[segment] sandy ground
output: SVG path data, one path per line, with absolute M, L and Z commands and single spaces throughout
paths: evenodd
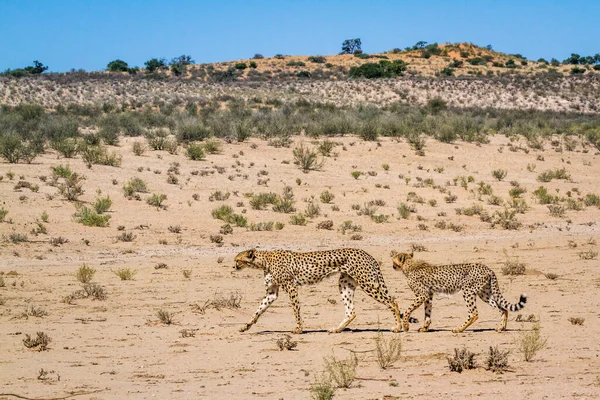
M 454 395 L 471 398 L 600 398 L 600 273 L 597 259 L 581 260 L 579 252 L 598 251 L 600 210 L 593 206 L 558 217 L 549 216 L 548 207 L 537 203 L 532 192 L 541 185 L 563 198 L 569 190 L 574 198 L 599 192 L 600 161 L 596 151 L 557 152 L 548 142 L 544 151 L 508 151 L 509 139 L 495 136 L 489 145 L 445 144 L 428 140 L 424 156 L 419 156 L 404 142 L 382 139 L 380 145 L 348 137 L 336 139 L 335 157 L 326 157 L 322 170 L 303 174 L 293 163 L 292 148 L 302 140 L 309 146 L 312 140 L 297 138 L 291 148 L 275 148 L 260 140 L 239 144 L 223 144 L 223 152 L 201 161 L 189 161 L 181 149 L 179 155 L 150 151 L 139 157 L 133 155 L 129 138 L 113 149 L 123 155 L 122 167 L 95 166 L 88 170 L 79 158 L 67 160 L 48 153 L 30 165 L 0 164 L 0 207 L 9 211 L 0 227 L 0 272 L 6 285 L 0 289 L 0 392 L 35 398 L 51 398 L 88 391 L 76 399 L 171 398 L 310 398 L 310 385 L 324 368 L 324 357 L 348 358 L 354 350 L 359 357 L 358 376 L 349 389 L 337 389 L 336 399 L 413 398 Z M 416 256 L 431 262 L 484 262 L 497 273 L 505 297 L 513 303 L 525 292 L 529 300 L 522 316 L 539 318 L 547 344 L 530 363 L 517 351 L 517 342 L 534 324 L 515 321 L 516 313 L 510 315 L 507 333 L 494 332 L 500 315 L 485 304 L 479 304 L 480 319 L 462 335 L 449 331 L 467 318 L 462 296 L 434 298 L 432 333 L 418 333 L 414 323 L 409 333 L 399 333 L 403 343 L 402 359 L 388 370 L 380 370 L 372 351 L 379 328 L 389 339 L 392 313 L 357 290 L 357 317 L 346 332 L 330 335 L 326 331 L 344 318 L 335 276 L 299 290 L 306 333 L 292 338 L 299 343 L 295 351 L 279 351 L 275 342 L 294 327 L 293 313 L 284 292 L 248 333 L 237 332 L 256 309 L 264 293 L 262 272 L 254 270 L 233 271 L 233 256 L 245 248 L 311 250 L 358 246 L 379 259 L 388 286 L 404 310 L 413 298 L 403 275 L 392 270 L 390 252 L 408 250 L 413 243 L 427 248 Z M 83 202 L 93 203 L 99 192 L 112 198 L 110 227 L 86 227 L 73 221 L 74 205 L 58 196 L 57 189 L 42 182 L 40 176 L 51 176 L 50 167 L 63 163 L 85 176 Z M 516 231 L 503 230 L 473 217 L 456 214 L 455 208 L 480 204 L 490 213 L 504 209 L 477 198 L 477 182 L 486 181 L 506 203 L 512 180 L 520 183 L 530 210 L 517 216 L 524 226 Z M 286 184 L 293 187 L 297 209 L 302 212 L 313 195 L 315 203 L 326 188 L 336 196 L 330 205 L 320 203 L 321 215 L 302 227 L 289 224 L 290 214 L 251 209 L 244 193 L 280 192 Z M 446 357 L 463 346 L 476 353 L 481 366 L 491 345 L 510 352 L 511 371 L 498 375 L 481 367 L 458 374 L 449 370 Z M 220 247 L 210 241 L 224 223 L 211 217 L 211 209 L 226 203 L 253 222 L 279 221 L 286 224 L 281 231 L 255 232 L 236 227 Z M 106 289 L 107 300 L 79 299 L 68 305 L 61 299 L 82 287 L 73 275 L 83 263 L 97 270 L 94 281 Z M 195 306 L 236 292 L 242 296 L 240 308 L 201 311 Z M 135 176 L 144 179 L 150 190 L 140 201 L 125 199 L 121 186 Z M 386 202 L 376 212 L 389 216 L 389 222 L 378 224 L 351 208 L 374 199 Z M 408 219 L 398 219 L 397 203 L 405 201 L 410 191 L 426 199 Z M 23 338 L 43 331 L 53 339 L 46 352 L 24 347 Z M 508 258 L 526 263 L 526 275 L 504 276 L 500 270 Z M 565 167 L 572 180 L 536 181 L 539 172 Z M 455 203 L 446 203 L 438 188 L 418 187 L 419 179 L 430 179 L 458 197 Z M 362 240 L 351 240 L 338 229 L 347 220 L 362 226 Z M 152 193 L 166 193 L 168 209 L 159 211 L 143 201 Z M 20 179 L 41 185 L 37 193 L 12 189 Z M 48 214 L 47 234 L 30 234 L 44 211 Z M 178 184 L 167 184 L 167 170 L 172 162 L 179 162 Z M 128 267 L 138 271 L 133 280 L 123 281 L 112 271 Z M 174 313 L 175 324 L 165 325 L 157 321 L 159 308 Z M 434 227 L 439 220 L 465 226 L 461 232 Z M 15 244 L 6 239 L 14 232 L 28 234 L 29 242 Z M 132 242 L 117 241 L 120 226 L 136 236 Z M 22 316 L 31 306 L 48 312 L 45 317 Z M 215 190 L 231 193 L 226 201 L 208 201 Z M 466 190 L 452 181 L 458 176 L 473 177 Z M 502 168 L 508 171 L 504 181 L 494 180 L 491 171 Z M 317 230 L 318 221 L 333 220 L 334 230 Z M 62 235 L 69 243 L 53 247 L 48 241 Z M 181 329 L 195 330 L 195 337 L 181 337 Z M 585 318 L 583 325 L 572 325 L 569 317 Z M 354 169 L 365 173 L 356 180 L 350 174 Z M 547 272 L 560 275 L 554 281 L 544 277 Z M 168 228 L 180 225 L 181 233 L 171 233 Z M 268 179 L 267 187 L 258 185 L 257 179 Z M 413 316 L 423 319 L 422 307 Z M 189 280 L 182 272 L 192 270 Z

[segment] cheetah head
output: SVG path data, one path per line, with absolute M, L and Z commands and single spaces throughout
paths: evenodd
M 407 262 L 413 259 L 413 257 L 414 253 L 412 252 L 410 253 L 398 253 L 393 259 L 393 268 L 396 270 L 402 270 L 402 269 L 406 262 Z
M 255 263 L 256 255 L 255 257 L 255 252 L 252 248 L 251 250 L 246 250 L 240 253 L 236 256 L 234 260 L 235 262 L 234 269 L 239 270 L 246 267 L 255 268 L 260 268 L 260 266 Z

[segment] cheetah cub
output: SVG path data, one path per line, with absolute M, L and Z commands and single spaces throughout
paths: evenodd
M 402 271 L 407 278 L 409 286 L 416 296 L 415 302 L 403 313 L 403 324 L 405 333 L 409 328 L 408 319 L 413 311 L 418 308 L 421 304 L 425 303 L 425 319 L 423 327 L 418 332 L 427 332 L 431 323 L 431 316 L 433 293 L 453 294 L 461 290 L 469 311 L 468 319 L 463 325 L 451 330 L 455 333 L 462 332 L 479 318 L 476 306 L 476 295 L 493 307 L 500 310 L 502 317 L 501 325 L 496 328 L 498 332 L 505 330 L 507 325 L 508 311 L 517 311 L 523 308 L 527 300 L 526 295 L 522 294 L 517 304 L 511 304 L 502 296 L 495 273 L 488 267 L 479 263 L 472 263 L 441 265 L 432 265 L 424 261 L 413 259 L 413 253 L 399 253 L 393 259 L 393 269 Z

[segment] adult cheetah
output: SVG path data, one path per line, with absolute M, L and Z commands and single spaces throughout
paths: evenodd
M 367 294 L 379 302 L 387 306 L 394 314 L 396 325 L 392 328 L 392 332 L 400 332 L 402 317 L 396 302 L 389 294 L 377 261 L 363 250 L 348 248 L 332 250 L 301 253 L 282 250 L 269 251 L 247 250 L 236 255 L 234 268 L 238 270 L 247 267 L 264 270 L 266 294 L 259 307 L 249 322 L 239 330 L 243 332 L 249 329 L 275 300 L 281 286 L 288 294 L 291 301 L 297 325 L 292 332 L 298 334 L 303 330 L 297 286 L 316 283 L 333 273 L 340 272 L 339 285 L 339 290 L 345 306 L 345 317 L 338 327 L 328 330 L 332 333 L 342 332 L 356 317 L 354 309 L 354 292 L 357 285 L 361 287 Z
M 428 331 L 431 321 L 431 316 L 433 293 L 453 294 L 461 290 L 469 311 L 468 319 L 463 325 L 452 330 L 455 334 L 462 332 L 479 318 L 476 306 L 476 295 L 502 313 L 502 324 L 496 328 L 498 332 L 505 330 L 507 325 L 508 311 L 517 311 L 523 308 L 527 300 L 526 295 L 522 294 L 517 304 L 511 304 L 502 296 L 495 273 L 488 267 L 479 263 L 472 263 L 441 265 L 432 265 L 423 261 L 413 259 L 413 253 L 399 253 L 393 259 L 393 268 L 402 270 L 407 278 L 409 286 L 416 296 L 415 302 L 404 312 L 403 317 L 404 330 L 409 331 L 408 319 L 413 311 L 425 302 L 425 319 L 423 327 L 418 330 L 424 332 Z

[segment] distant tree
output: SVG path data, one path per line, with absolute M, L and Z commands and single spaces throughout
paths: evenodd
M 7 69 L 4 73 L 5 75 L 14 77 L 18 78 L 30 75 L 37 75 L 41 74 L 48 69 L 48 66 L 45 66 L 40 62 L 36 60 L 33 62 L 34 66 L 28 66 L 23 68 L 13 69 L 15 70 Z
M 577 67 L 573 67 L 571 70 L 571 74 L 575 75 L 576 74 L 584 74 L 586 71 L 586 69 Z
M 342 44 L 342 54 L 352 54 L 356 52 L 357 50 L 361 50 L 362 43 L 360 38 L 357 38 L 353 39 L 346 39 Z
M 449 63 L 448 68 L 458 68 L 462 67 L 463 63 L 463 61 L 462 60 L 454 59 Z
M 551 65 L 555 67 L 559 66 L 560 64 L 560 63 L 557 59 L 553 58 L 552 58 L 550 62 Z
M 487 50 L 490 50 L 490 52 L 493 48 L 491 44 L 487 44 L 489 45 L 485 46 Z
M 152 58 L 144 63 L 147 71 L 148 73 L 152 73 L 158 70 L 163 70 L 167 68 L 166 60 L 163 58 L 159 59 L 155 58 Z
M 516 64 L 514 60 L 515 59 L 508 59 L 510 60 L 506 61 L 505 66 L 508 68 L 516 68 Z
M 256 53 L 253 57 L 253 59 L 262 59 L 265 57 L 262 54 L 258 53 Z
M 598 53 L 594 55 L 594 61 L 596 64 L 600 64 L 600 53 Z
M 413 47 L 413 49 L 423 49 L 427 44 L 427 42 L 425 41 L 418 41 Z
M 187 70 L 187 66 L 196 62 L 188 55 L 181 55 L 181 56 L 173 58 L 170 63 L 170 68 L 172 73 L 176 76 L 181 76 L 186 74 Z
M 540 58 L 536 61 L 539 63 L 548 64 L 548 61 L 547 60 L 543 58 Z
M 595 59 L 594 56 L 586 56 L 580 58 L 580 64 L 589 65 L 591 65 L 595 63 Z
M 454 69 L 449 67 L 445 67 L 447 68 L 443 68 L 440 72 L 440 76 L 453 76 L 454 74 Z
M 569 58 L 565 59 L 563 63 L 568 64 L 575 65 L 579 64 L 580 60 L 580 55 L 573 52 Z
M 195 61 L 188 55 L 181 55 L 181 56 L 173 58 L 170 63 L 171 65 L 176 64 L 180 64 L 186 66 L 191 64 L 195 64 Z
M 126 72 L 128 69 L 128 64 L 124 61 L 118 59 L 108 63 L 107 68 L 110 72 Z
M 48 66 L 44 66 L 42 63 L 37 60 L 33 61 L 33 63 L 35 65 L 26 67 L 23 69 L 29 72 L 29 73 L 33 75 L 37 75 L 41 74 L 45 71 L 48 70 Z

